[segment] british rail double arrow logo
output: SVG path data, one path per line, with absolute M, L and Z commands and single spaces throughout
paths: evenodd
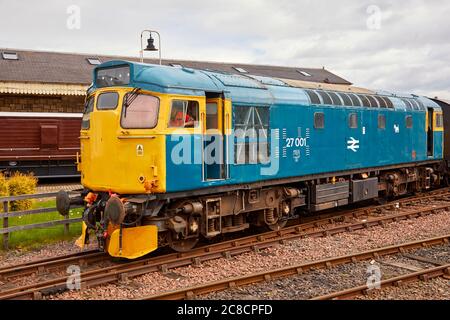
M 347 149 L 350 150 L 351 150 L 356 153 L 360 147 L 359 145 L 360 141 L 355 139 L 356 138 L 351 137 L 350 138 L 347 142 Z

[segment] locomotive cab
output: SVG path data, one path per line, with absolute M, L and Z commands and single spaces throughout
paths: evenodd
M 158 232 L 165 233 L 173 248 L 180 249 L 189 248 L 197 242 L 199 234 L 197 219 L 184 219 L 179 216 L 172 221 L 167 218 L 159 219 L 157 215 L 162 203 L 155 201 L 156 195 L 167 193 L 166 178 L 168 169 L 174 171 L 181 163 L 185 168 L 184 172 L 175 173 L 181 181 L 194 179 L 212 183 L 226 179 L 227 173 L 225 162 L 213 163 L 206 161 L 203 150 L 216 139 L 223 143 L 225 132 L 225 119 L 230 119 L 229 111 L 225 112 L 226 106 L 220 94 L 199 93 L 195 96 L 179 93 L 167 93 L 152 89 L 146 82 L 142 89 L 139 80 L 143 73 L 152 71 L 150 66 L 140 70 L 138 64 L 127 65 L 123 62 L 108 62 L 106 67 L 101 66 L 94 71 L 95 82 L 89 91 L 85 106 L 80 137 L 81 145 L 81 153 L 77 160 L 83 186 L 90 191 L 84 198 L 87 208 L 84 215 L 83 233 L 77 244 L 84 245 L 88 230 L 95 230 L 102 248 L 114 256 L 130 258 L 136 258 L 154 250 L 158 247 Z M 179 243 L 173 239 L 184 233 L 183 240 Z M 218 156 L 223 157 L 226 150 L 223 144 Z M 189 171 L 194 169 L 199 176 L 194 175 Z M 193 241 L 184 241 L 191 236 Z M 98 228 L 98 221 L 102 227 Z

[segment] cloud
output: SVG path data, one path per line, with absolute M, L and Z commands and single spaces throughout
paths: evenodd
M 138 56 L 139 47 L 139 35 L 142 29 L 150 28 L 159 30 L 162 35 L 162 57 L 183 59 L 285 65 L 289 66 L 320 67 L 324 66 L 358 85 L 377 89 L 396 90 L 450 99 L 450 46 L 448 42 L 450 26 L 450 2 L 443 0 L 427 1 L 421 0 L 399 1 L 387 0 L 339 1 L 243 0 L 189 1 L 176 0 L 156 1 L 126 1 L 50 0 L 19 2 L 0 0 L 0 45 L 5 47 Z M 73 4 L 81 8 L 81 30 L 70 30 L 66 28 L 67 7 Z

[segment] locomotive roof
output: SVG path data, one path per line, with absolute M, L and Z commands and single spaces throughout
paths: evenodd
M 155 92 L 202 96 L 206 93 L 222 92 L 235 103 L 243 105 L 269 105 L 277 103 L 302 105 L 319 104 L 335 105 L 331 103 L 324 103 L 323 99 L 318 103 L 313 103 L 311 95 L 315 94 L 319 96 L 328 95 L 339 100 L 339 96 L 343 101 L 343 96 L 356 96 L 360 103 L 364 105 L 363 99 L 375 100 L 376 105 L 380 106 L 382 101 L 388 101 L 386 108 L 408 111 L 425 111 L 427 107 L 440 109 L 439 105 L 427 98 L 414 95 L 400 95 L 384 91 L 377 92 L 353 87 L 347 85 L 335 86 L 323 86 L 315 90 L 285 79 L 248 74 L 242 75 L 199 69 L 180 67 L 173 67 L 139 63 L 123 60 L 115 60 L 103 63 L 94 69 L 93 74 L 95 80 L 97 70 L 130 65 L 130 87 L 138 87 Z

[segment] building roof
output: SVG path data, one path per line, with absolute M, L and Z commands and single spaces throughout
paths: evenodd
M 97 59 L 101 62 L 112 60 L 118 60 L 139 61 L 138 57 L 125 57 L 85 54 L 50 52 L 12 49 L 0 48 L 0 82 L 9 82 L 45 83 L 64 84 L 76 84 L 87 85 L 92 82 L 92 70 L 96 65 L 89 63 L 88 58 Z M 244 75 L 248 73 L 252 75 L 273 77 L 294 80 L 320 83 L 344 85 L 351 85 L 350 82 L 323 68 L 302 68 L 231 63 L 205 62 L 167 59 L 162 61 L 164 65 L 179 65 L 190 68 L 224 72 Z M 157 64 L 159 61 L 155 59 L 144 59 L 145 63 Z M 13 53 L 12 57 L 9 55 L 10 60 L 3 57 L 4 53 Z M 18 57 L 14 60 L 14 52 Z M 239 72 L 239 68 L 244 69 Z

